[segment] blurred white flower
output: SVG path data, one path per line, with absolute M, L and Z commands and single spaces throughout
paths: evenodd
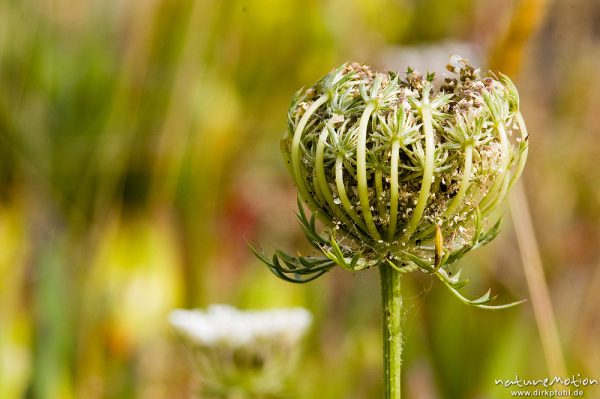
M 229 305 L 211 305 L 206 311 L 196 310 L 184 310 L 178 309 L 171 312 L 169 319 L 172 326 L 190 339 L 201 345 L 214 345 L 220 343 L 228 344 L 234 347 L 239 347 L 249 345 L 261 340 L 276 339 L 290 345 L 296 343 L 304 334 L 312 322 L 312 316 L 306 309 L 300 308 L 279 309 L 260 311 L 241 311 Z
M 228 305 L 210 305 L 207 310 L 186 310 L 178 309 L 171 312 L 169 322 L 184 339 L 189 349 L 202 381 L 202 397 L 237 398 L 271 397 L 278 398 L 285 390 L 289 377 L 295 366 L 299 351 L 299 342 L 312 323 L 312 315 L 306 309 L 300 308 L 277 309 L 260 311 L 242 311 Z

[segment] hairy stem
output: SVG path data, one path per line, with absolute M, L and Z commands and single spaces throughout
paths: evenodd
M 384 370 L 385 399 L 401 399 L 401 394 L 402 336 L 402 309 L 403 301 L 401 295 L 401 273 L 384 263 L 379 266 L 380 270 L 383 316 L 383 336 Z

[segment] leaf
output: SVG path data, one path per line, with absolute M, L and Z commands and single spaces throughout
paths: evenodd
M 317 213 L 314 213 L 311 215 L 310 222 L 307 218 L 300 198 L 298 195 L 297 199 L 298 205 L 298 210 L 297 217 L 301 226 L 306 237 L 313 247 L 320 249 L 320 245 L 327 244 L 328 240 L 316 231 L 316 217 Z
M 324 245 L 320 248 L 324 255 L 333 262 L 348 271 L 354 271 L 361 270 L 371 265 L 367 260 L 362 258 L 362 251 L 355 253 L 350 257 L 353 251 L 340 245 L 335 238 L 335 234 L 333 231 L 330 235 L 330 242 L 331 250 L 328 250 Z
M 476 246 L 480 238 L 482 225 L 481 220 L 481 213 L 479 207 L 476 207 L 475 210 L 475 233 L 474 233 L 471 246 L 474 247 Z
M 436 274 L 454 295 L 462 301 L 463 303 L 480 308 L 493 310 L 504 309 L 519 305 L 525 301 L 523 300 L 506 304 L 496 305 L 490 305 L 489 303 L 496 299 L 496 296 L 491 296 L 491 289 L 481 296 L 475 299 L 470 299 L 466 297 L 461 293 L 458 290 L 466 285 L 466 281 L 459 281 L 458 278 L 460 274 L 460 270 L 452 279 L 442 270 L 437 270 Z
M 446 283 L 450 285 L 452 288 L 459 289 L 463 287 L 468 284 L 469 280 L 468 279 L 464 280 L 461 280 L 460 277 L 463 269 L 459 269 L 455 274 L 451 276 L 448 273 L 446 278 Z
M 329 259 L 322 257 L 305 257 L 301 256 L 295 257 L 288 254 L 280 250 L 276 250 L 273 255 L 272 259 L 268 259 L 261 251 L 259 251 L 255 244 L 248 242 L 248 245 L 256 257 L 268 266 L 271 272 L 280 278 L 286 281 L 296 283 L 305 283 L 314 280 L 331 269 L 336 264 Z
M 500 231 L 500 227 L 502 220 L 502 218 L 500 218 L 483 236 L 479 239 L 474 247 L 475 248 L 477 248 L 481 247 L 485 245 L 491 241 L 497 236 Z
M 418 256 L 409 252 L 402 252 L 402 256 L 403 254 L 405 256 L 417 266 L 427 272 L 431 273 L 435 273 L 435 269 L 430 265 L 430 262 L 428 262 L 422 259 Z
M 447 257 L 443 265 L 447 265 L 449 266 L 455 263 L 456 262 L 472 249 L 472 247 L 470 246 L 465 246 L 455 251 L 450 253 Z

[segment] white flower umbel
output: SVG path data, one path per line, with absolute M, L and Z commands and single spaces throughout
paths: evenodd
M 221 343 L 236 347 L 251 345 L 259 341 L 267 339 L 274 339 L 281 340 L 290 345 L 294 344 L 302 337 L 312 321 L 312 315 L 305 309 L 301 308 L 279 309 L 260 311 L 241 311 L 229 305 L 211 305 L 206 311 L 196 310 L 174 310 L 170 316 L 170 323 L 180 332 L 201 345 L 213 345 Z
M 286 383 L 298 357 L 300 339 L 304 336 L 312 321 L 312 315 L 304 308 L 277 309 L 260 311 L 242 311 L 228 305 L 212 305 L 206 310 L 175 310 L 170 313 L 169 322 L 184 339 L 193 356 L 202 381 L 202 397 L 237 398 L 278 398 L 284 392 Z

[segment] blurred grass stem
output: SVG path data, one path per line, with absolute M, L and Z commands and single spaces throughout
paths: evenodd
M 559 336 L 556 322 L 548 288 L 543 271 L 543 266 L 534 230 L 526 197 L 522 184 L 517 183 L 510 198 L 510 204 L 514 227 L 527 281 L 531 296 L 534 313 L 539 330 L 543 349 L 547 364 L 548 370 L 551 374 L 558 376 L 566 376 L 566 369 Z
M 513 223 L 517 239 L 527 283 L 548 369 L 553 375 L 566 375 L 566 367 L 548 287 L 543 271 L 543 265 L 532 222 L 526 195 L 522 185 L 517 182 L 509 198 Z M 502 71 L 508 75 L 515 76 L 520 70 L 525 49 L 528 42 L 543 22 L 550 4 L 550 0 L 521 0 L 514 7 L 510 24 L 491 51 L 489 59 L 489 68 L 494 71 Z M 519 123 L 523 125 L 519 114 Z
M 155 186 L 153 192 L 155 196 L 155 201 L 166 203 L 170 203 L 175 196 L 185 154 L 185 150 L 189 140 L 189 136 L 197 114 L 190 104 L 189 95 L 190 88 L 195 82 L 195 77 L 205 78 L 205 71 L 196 71 L 196 65 L 198 54 L 201 50 L 198 42 L 202 42 L 203 37 L 198 38 L 195 34 L 198 26 L 202 24 L 202 18 L 206 12 L 205 7 L 200 7 L 198 2 L 192 2 L 190 6 L 189 15 L 182 39 L 182 53 L 174 73 L 175 79 L 167 99 L 166 114 L 159 135 L 159 142 L 156 160 L 153 171 Z M 167 179 L 163 178 L 166 170 Z M 182 112 L 182 103 L 185 108 Z
M 518 71 L 521 66 L 526 45 L 542 23 L 551 0 L 519 0 L 514 6 L 509 27 L 505 31 L 497 42 L 492 48 L 489 61 L 490 70 L 501 71 L 506 74 L 511 75 Z

